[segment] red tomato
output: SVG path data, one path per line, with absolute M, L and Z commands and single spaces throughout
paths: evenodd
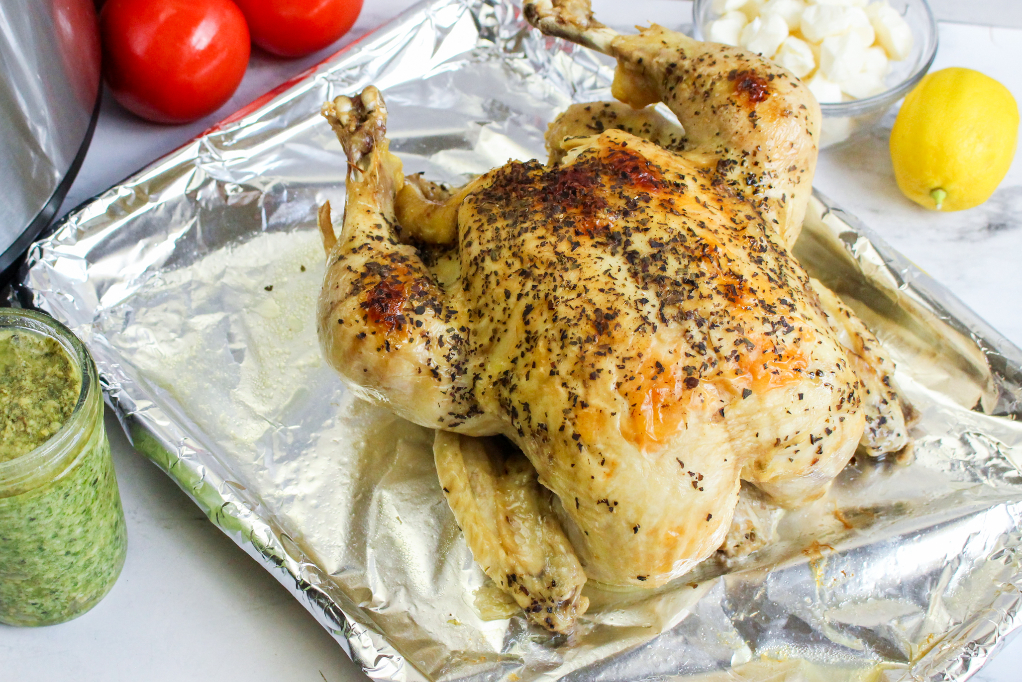
M 250 37 L 244 16 L 232 0 L 106 0 L 101 12 L 100 24 L 104 53 L 104 77 L 116 100 L 123 106 L 143 118 L 162 123 L 183 123 L 208 115 L 224 104 L 236 90 L 246 70 L 250 52 Z
M 350 30 L 362 9 L 362 0 L 235 0 L 247 19 L 254 44 L 270 52 L 283 57 L 298 57 L 306 55 L 328 46 Z
M 60 53 L 65 71 L 80 102 L 88 109 L 92 109 L 99 94 L 101 61 L 101 51 L 97 16 L 92 0 L 52 0 L 51 11 Z

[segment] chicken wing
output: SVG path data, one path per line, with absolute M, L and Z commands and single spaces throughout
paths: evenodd
M 434 452 L 441 485 L 475 559 L 497 586 L 512 596 L 531 618 L 551 631 L 566 632 L 587 608 L 588 600 L 580 594 L 587 577 L 550 506 L 550 492 L 539 486 L 533 466 L 517 449 L 497 438 L 473 438 L 437 430 Z

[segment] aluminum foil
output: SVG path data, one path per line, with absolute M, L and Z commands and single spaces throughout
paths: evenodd
M 458 184 L 509 159 L 543 157 L 543 130 L 570 102 L 607 99 L 611 70 L 599 57 L 528 29 L 515 5 L 502 0 L 436 0 L 420 6 L 69 215 L 53 236 L 35 245 L 15 296 L 62 319 L 85 341 L 96 359 L 108 398 L 137 448 L 172 476 L 218 526 L 285 584 L 372 678 L 379 680 L 788 680 L 966 680 L 1019 623 L 1022 498 L 1021 353 L 851 217 L 815 198 L 796 255 L 864 317 L 898 361 L 897 382 L 916 413 L 913 452 L 879 461 L 857 459 L 842 473 L 826 498 L 782 518 L 775 543 L 732 565 L 708 559 L 691 574 L 659 590 L 612 593 L 586 587 L 592 605 L 571 639 L 530 628 L 521 614 L 495 619 L 485 606 L 491 589 L 469 551 L 440 490 L 431 454 L 432 434 L 348 393 L 319 356 L 314 307 L 325 259 L 315 227 L 316 207 L 325 200 L 343 204 L 345 165 L 341 150 L 318 110 L 322 101 L 375 84 L 383 89 L 390 111 L 389 136 L 407 171 Z

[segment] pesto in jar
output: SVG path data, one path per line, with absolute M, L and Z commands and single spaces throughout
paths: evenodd
M 42 314 L 0 308 L 0 623 L 27 626 L 46 625 L 70 620 L 91 608 L 110 591 L 123 565 L 126 548 L 125 524 L 103 419 L 103 402 L 95 366 L 81 342 L 63 326 Z
M 54 339 L 23 329 L 0 329 L 0 463 L 28 453 L 51 438 L 69 418 L 77 403 L 81 388 L 80 374 L 63 347 Z
M 112 587 L 123 566 L 126 546 L 126 529 L 107 439 L 101 422 L 96 436 L 80 454 L 67 473 L 58 479 L 13 497 L 0 497 L 0 622 L 12 625 L 33 626 L 64 622 L 86 611 L 100 601 Z

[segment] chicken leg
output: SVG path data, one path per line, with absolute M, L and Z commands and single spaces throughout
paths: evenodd
M 639 109 L 655 102 L 664 102 L 678 118 L 685 131 L 684 150 L 704 156 L 704 162 L 715 169 L 716 181 L 750 202 L 768 223 L 772 223 L 790 248 L 798 236 L 812 189 L 821 120 L 820 107 L 806 86 L 787 70 L 744 50 L 714 43 L 701 42 L 655 25 L 641 30 L 637 35 L 621 35 L 593 19 L 589 0 L 525 0 L 524 13 L 529 22 L 548 35 L 561 37 L 607 54 L 618 61 L 612 92 L 616 98 Z
M 399 242 L 394 198 L 404 185 L 400 160 L 389 152 L 386 131 L 386 108 L 378 90 L 370 86 L 357 98 L 340 97 L 323 105 L 323 113 L 338 136 L 348 161 L 346 207 L 341 237 L 335 236 L 329 203 L 320 210 L 319 225 L 328 255 L 328 265 L 318 307 L 318 333 L 326 359 L 366 399 L 388 403 L 401 416 L 442 429 L 491 421 L 480 413 L 465 381 L 463 348 L 468 332 L 463 315 L 428 271 L 416 247 Z

